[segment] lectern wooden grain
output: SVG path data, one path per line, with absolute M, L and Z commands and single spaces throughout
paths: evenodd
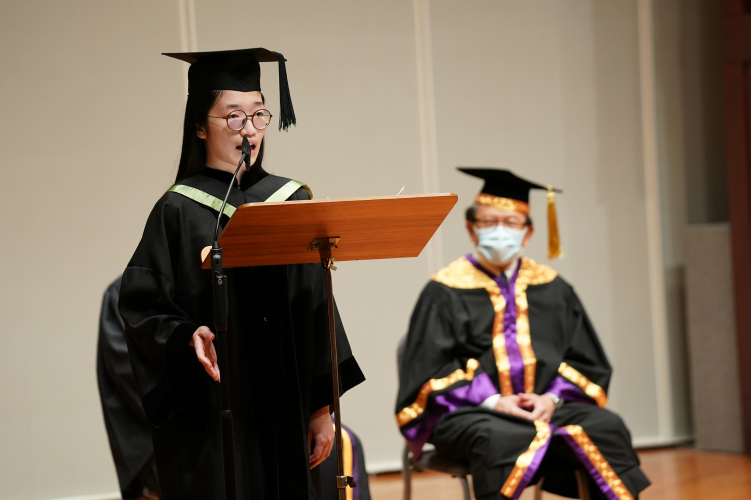
M 218 240 L 223 252 L 224 268 L 321 262 L 326 271 L 326 277 L 337 455 L 337 486 L 340 500 L 344 500 L 347 486 L 354 487 L 354 480 L 343 474 L 341 422 L 339 399 L 338 363 L 331 272 L 334 262 L 411 257 L 418 256 L 458 200 L 456 194 L 428 194 L 344 199 L 257 203 L 242 205 L 237 209 Z M 201 254 L 203 268 L 210 269 L 209 246 Z

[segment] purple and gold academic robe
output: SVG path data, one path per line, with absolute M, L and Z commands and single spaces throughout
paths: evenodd
M 469 460 L 477 498 L 518 498 L 525 487 L 545 477 L 542 489 L 565 496 L 576 496 L 575 468 L 586 468 L 591 478 L 593 493 L 612 500 L 629 500 L 650 484 L 640 469 L 628 431 L 619 417 L 605 408 L 611 368 L 594 330 L 574 290 L 551 268 L 524 257 L 511 277 L 491 275 L 469 255 L 458 259 L 436 274 L 422 292 L 412 316 L 402 362 L 396 413 L 397 422 L 413 453 L 419 456 L 424 443 L 431 442 L 441 454 Z M 555 412 L 550 423 L 527 420 L 501 413 L 480 404 L 492 395 L 554 392 L 566 402 Z

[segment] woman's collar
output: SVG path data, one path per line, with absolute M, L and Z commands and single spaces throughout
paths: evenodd
M 228 172 L 212 168 L 206 165 L 200 175 L 208 176 L 227 184 L 231 182 L 233 174 Z

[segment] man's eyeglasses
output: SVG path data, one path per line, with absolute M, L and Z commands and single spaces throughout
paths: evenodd
M 234 131 L 238 131 L 244 128 L 251 117 L 241 110 L 236 110 L 223 117 L 208 116 L 208 118 L 212 118 L 225 119 L 229 128 Z M 251 124 L 258 130 L 263 130 L 268 126 L 272 117 L 271 113 L 265 109 L 259 109 L 252 114 Z
M 485 218 L 481 219 L 476 219 L 474 223 L 477 228 L 487 228 L 496 227 L 500 225 L 511 229 L 515 229 L 519 230 L 524 228 L 527 224 L 526 219 L 522 220 L 518 218 Z

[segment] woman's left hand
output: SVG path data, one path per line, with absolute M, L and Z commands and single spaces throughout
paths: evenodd
M 335 436 L 328 405 L 311 414 L 309 421 L 308 440 L 308 444 L 309 450 L 313 439 L 315 442 L 315 448 L 309 457 L 310 469 L 312 469 L 324 461 L 330 454 L 334 444 Z

